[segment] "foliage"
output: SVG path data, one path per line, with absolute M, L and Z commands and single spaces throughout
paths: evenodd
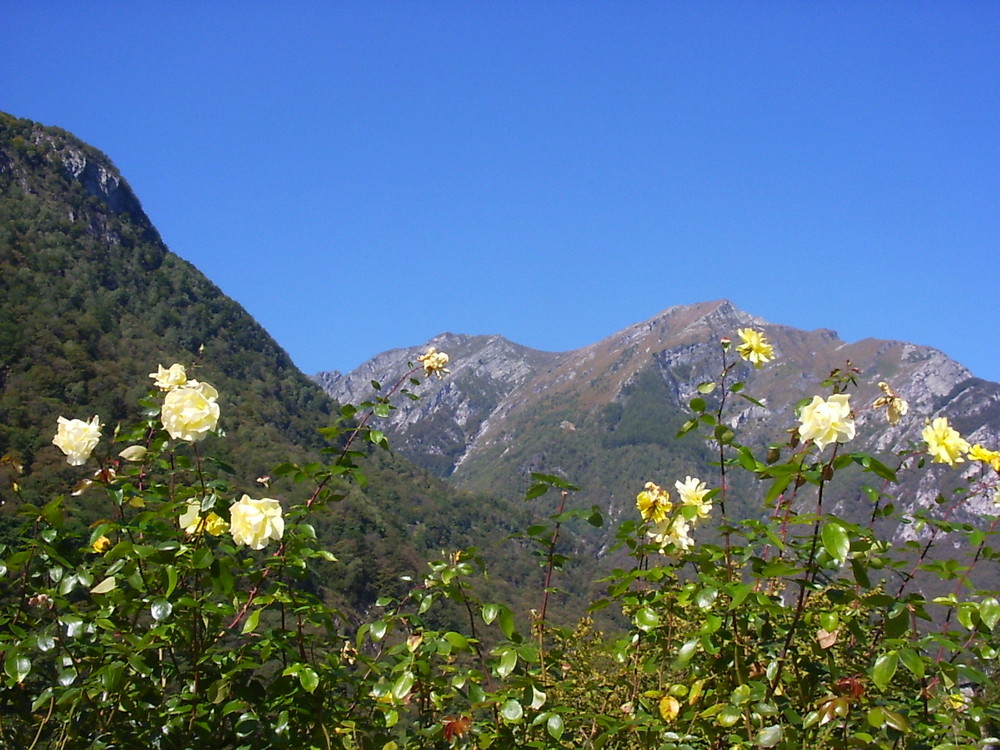
M 133 429 L 119 429 L 81 471 L 88 493 L 104 488 L 103 514 L 81 535 L 71 522 L 76 496 L 61 493 L 42 505 L 23 503 L 19 540 L 2 550 L 0 741 L 9 747 L 432 748 L 627 748 L 976 747 L 996 743 L 1000 718 L 995 683 L 1000 601 L 973 583 L 974 569 L 996 564 L 994 516 L 985 529 L 949 521 L 951 508 L 994 490 L 1000 454 L 970 445 L 963 462 L 974 467 L 962 492 L 941 500 L 939 509 L 901 520 L 916 531 L 904 545 L 879 536 L 876 521 L 897 515 L 888 490 L 900 471 L 925 471 L 926 444 L 914 444 L 891 465 L 844 447 L 854 435 L 853 412 L 846 409 L 857 374 L 848 368 L 831 374 L 829 407 L 802 411 L 802 426 L 757 457 L 724 419 L 732 399 L 753 399 L 733 377 L 728 342 L 723 342 L 720 378 L 700 385 L 681 435 L 700 436 L 719 459 L 713 489 L 690 477 L 676 483 L 677 501 L 652 482 L 640 496 L 636 517 L 620 524 L 616 536 L 632 563 L 613 572 L 590 610 L 617 609 L 628 625 L 605 636 L 582 611 L 573 627 L 553 626 L 560 573 L 572 560 L 560 537 L 567 522 L 602 523 L 600 510 L 572 507 L 576 487 L 557 475 L 534 473 L 526 498 L 536 502 L 555 491 L 557 512 L 517 537 L 546 574 L 526 629 L 514 607 L 478 593 L 485 562 L 473 548 L 446 553 L 417 579 L 371 581 L 381 594 L 367 617 L 356 619 L 323 598 L 316 581 L 332 566 L 359 563 L 323 549 L 317 529 L 354 486 L 368 483 L 360 463 L 388 443 L 374 421 L 391 411 L 396 395 L 412 396 L 419 366 L 363 404 L 342 407 L 335 423 L 324 430 L 323 461 L 283 463 L 270 472 L 305 489 L 279 498 L 236 501 L 246 490 L 202 450 L 211 442 L 172 439 L 161 423 L 163 395 L 153 390 L 142 399 L 142 421 Z M 857 524 L 828 512 L 828 497 L 851 466 L 872 480 L 872 525 Z M 755 519 L 728 516 L 730 479 L 741 473 L 764 486 L 765 505 Z M 705 541 L 697 524 L 710 515 L 719 517 L 718 539 Z M 92 450 L 88 435 L 64 449 L 73 461 Z M 919 576 L 932 576 L 948 590 L 936 595 L 923 594 Z M 246 505 L 266 510 L 255 522 Z M 963 555 L 947 556 L 962 541 Z

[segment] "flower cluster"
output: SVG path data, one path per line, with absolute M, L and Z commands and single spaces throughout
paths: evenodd
M 667 554 L 671 548 L 676 551 L 685 551 L 693 547 L 694 541 L 690 535 L 690 530 L 694 524 L 708 518 L 712 507 L 711 499 L 706 499 L 710 492 L 704 482 L 687 475 L 684 482 L 678 481 L 674 483 L 681 503 L 675 505 L 670 499 L 670 493 L 653 482 L 647 482 L 644 490 L 637 495 L 636 503 L 643 520 L 651 524 L 646 534 L 659 546 L 661 554 Z
M 755 368 L 759 369 L 767 362 L 774 358 L 773 346 L 769 343 L 763 333 L 750 328 L 737 329 L 737 333 L 743 342 L 737 348 L 737 352 L 741 358 L 752 363 Z
M 417 358 L 418 362 L 422 363 L 426 376 L 436 375 L 441 378 L 450 372 L 445 368 L 449 361 L 449 355 L 443 352 L 438 352 L 435 347 L 430 347 L 426 352 Z

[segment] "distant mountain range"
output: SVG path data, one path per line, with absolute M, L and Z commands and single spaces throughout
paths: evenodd
M 798 400 L 825 393 L 820 383 L 836 368 L 858 368 L 858 386 L 850 398 L 857 415 L 858 436 L 848 448 L 884 454 L 917 442 L 926 419 L 946 415 L 969 441 L 1000 448 L 1000 385 L 980 379 L 938 350 L 901 342 L 869 339 L 847 344 L 829 330 L 806 331 L 769 323 L 722 300 L 672 308 L 584 348 L 562 353 L 535 351 L 498 336 L 472 336 L 444 333 L 414 347 L 379 354 L 350 373 L 324 372 L 313 377 L 336 400 L 356 399 L 372 380 L 392 380 L 429 345 L 450 354 L 450 376 L 431 384 L 421 401 L 401 403 L 386 421 L 386 430 L 400 453 L 461 487 L 513 496 L 522 493 L 531 470 L 562 475 L 583 486 L 582 503 L 598 503 L 614 519 L 632 511 L 635 495 L 647 479 L 668 485 L 690 473 L 712 481 L 714 457 L 696 437 L 673 438 L 690 413 L 688 406 L 700 383 L 717 378 L 721 368 L 720 338 L 737 340 L 737 328 L 751 327 L 764 331 L 775 350 L 775 360 L 759 370 L 741 361 L 733 374 L 765 408 L 733 398 L 725 417 L 748 444 L 759 448 L 785 439 L 796 423 L 793 408 Z M 880 394 L 877 383 L 885 380 L 911 405 L 908 413 L 895 427 L 870 406 Z M 936 484 L 912 486 L 904 481 L 906 502 L 931 504 L 939 491 Z M 982 497 L 965 508 L 971 516 L 991 511 L 992 503 Z M 759 512 L 758 497 L 743 497 L 742 512 L 752 515 Z M 858 500 L 855 494 L 836 498 L 845 505 Z
M 756 449 L 781 440 L 795 422 L 791 404 L 819 392 L 830 370 L 850 364 L 861 371 L 852 401 L 858 414 L 857 448 L 885 452 L 904 448 L 919 435 L 924 419 L 946 414 L 968 440 L 1000 448 L 1000 385 L 978 379 L 939 351 L 898 342 L 865 340 L 848 345 L 826 330 L 808 332 L 765 322 L 722 301 L 672 308 L 583 349 L 560 353 L 535 351 L 497 336 L 441 335 L 413 347 L 385 352 L 348 374 L 320 373 L 313 383 L 295 368 L 287 354 L 248 314 L 194 267 L 168 250 L 123 177 L 105 155 L 63 131 L 0 113 L 0 454 L 24 465 L 20 494 L 0 481 L 0 542 L 17 530 L 16 505 L 66 492 L 81 477 L 51 443 L 57 416 L 88 418 L 99 413 L 107 429 L 140 415 L 137 405 L 157 364 L 198 363 L 198 377 L 215 384 L 222 396 L 224 438 L 210 438 L 202 447 L 235 470 L 229 480 L 244 491 L 259 490 L 253 481 L 285 458 L 312 460 L 324 444 L 316 432 L 331 421 L 339 403 L 371 398 L 371 381 L 393 382 L 430 345 L 450 354 L 450 376 L 423 381 L 417 402 L 402 398 L 382 424 L 397 454 L 375 453 L 366 464 L 370 486 L 344 488 L 349 497 L 316 522 L 317 531 L 340 560 L 321 583 L 353 607 L 362 609 L 433 555 L 476 544 L 492 563 L 494 593 L 525 611 L 542 584 L 534 560 L 509 536 L 551 512 L 552 493 L 526 505 L 522 499 L 532 471 L 561 475 L 583 488 L 575 505 L 600 505 L 609 519 L 603 530 L 568 529 L 561 538 L 573 560 L 559 583 L 580 596 L 603 568 L 610 530 L 618 519 L 634 517 L 635 494 L 648 479 L 668 486 L 690 473 L 712 483 L 715 456 L 695 433 L 675 440 L 699 383 L 714 378 L 720 367 L 719 339 L 747 326 L 763 329 L 775 347 L 776 360 L 759 371 L 740 361 L 733 373 L 765 407 L 734 399 L 726 417 Z M 912 405 L 907 416 L 893 428 L 869 408 L 881 379 L 890 383 Z M 749 517 L 761 514 L 759 489 L 735 485 L 731 512 Z M 924 485 L 905 485 L 900 502 L 932 504 L 940 486 L 932 475 Z M 90 492 L 73 501 L 74 521 L 84 525 L 100 498 Z M 833 499 L 849 510 L 866 508 L 859 481 Z M 989 511 L 985 500 L 966 504 L 964 519 Z M 272 491 L 288 502 L 301 488 L 279 486 Z

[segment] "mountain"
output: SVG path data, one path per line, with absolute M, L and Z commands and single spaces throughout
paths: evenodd
M 196 363 L 197 377 L 215 385 L 220 394 L 222 436 L 211 436 L 200 445 L 203 454 L 219 457 L 235 469 L 230 481 L 242 491 L 260 494 L 255 480 L 284 460 L 317 461 L 325 444 L 317 430 L 330 425 L 339 406 L 294 366 L 287 354 L 251 316 L 190 264 L 168 250 L 125 179 L 105 155 L 62 130 L 0 113 L 0 457 L 0 542 L 17 529 L 16 510 L 21 501 L 34 503 L 68 491 L 82 476 L 51 442 L 59 415 L 87 419 L 98 413 L 108 435 L 117 423 L 139 418 L 138 399 L 149 390 L 157 364 Z M 400 588 L 401 573 L 420 574 L 428 557 L 477 544 L 495 558 L 505 533 L 528 524 L 519 504 L 482 499 L 453 487 L 406 461 L 380 450 L 365 462 L 368 487 L 343 486 L 347 498 L 314 523 L 320 536 L 341 562 L 328 567 L 326 584 L 356 608 L 368 606 L 379 595 Z M 99 512 L 100 493 L 88 492 L 70 503 L 79 525 Z M 505 564 L 512 581 L 535 570 L 530 560 Z M 287 500 L 308 489 L 278 483 L 269 492 Z M 10 462 L 23 464 L 19 493 L 12 492 Z
M 690 415 L 688 404 L 700 383 L 715 379 L 721 370 L 720 340 L 747 326 L 762 330 L 775 348 L 775 360 L 759 370 L 739 360 L 729 381 L 745 381 L 747 392 L 766 406 L 731 398 L 725 418 L 748 444 L 762 450 L 771 442 L 782 442 L 796 422 L 793 407 L 799 400 L 827 392 L 820 385 L 835 368 L 859 370 L 851 402 L 857 414 L 858 436 L 849 448 L 881 454 L 903 449 L 919 438 L 925 419 L 946 415 L 970 442 L 1000 447 L 1000 385 L 977 378 L 940 351 L 903 342 L 869 339 L 847 344 L 831 330 L 805 331 L 764 321 L 724 300 L 671 308 L 586 347 L 571 352 L 549 353 L 527 349 L 498 336 L 439 335 L 424 344 L 379 355 L 350 373 L 324 372 L 314 377 L 334 399 L 349 397 L 371 379 L 397 378 L 403 364 L 431 345 L 451 355 L 449 378 L 433 383 L 422 401 L 402 405 L 387 419 L 386 430 L 402 454 L 462 487 L 516 497 L 524 491 L 531 471 L 563 475 L 583 487 L 579 503 L 600 505 L 613 520 L 633 512 L 635 494 L 648 479 L 666 485 L 689 474 L 708 479 L 719 471 L 709 466 L 716 457 L 694 435 L 678 440 L 674 436 Z M 908 414 L 894 427 L 871 405 L 879 395 L 878 381 L 887 381 L 911 405 Z M 933 484 L 903 488 L 914 503 L 930 505 L 939 488 Z M 759 498 L 745 496 L 733 506 L 748 517 L 759 512 Z M 860 483 L 836 498 L 843 507 L 854 503 L 860 494 Z M 990 502 L 982 498 L 966 507 L 969 517 L 988 512 Z

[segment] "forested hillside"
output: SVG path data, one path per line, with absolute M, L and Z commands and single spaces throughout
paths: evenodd
M 295 367 L 283 349 L 239 306 L 190 264 L 167 249 L 128 185 L 106 156 L 63 131 L 0 113 L 0 434 L 2 522 L 6 534 L 16 528 L 14 516 L 19 501 L 42 502 L 71 488 L 82 476 L 51 443 L 58 416 L 86 419 L 99 414 L 106 432 L 139 416 L 138 399 L 149 390 L 158 364 L 186 363 L 198 379 L 212 383 L 220 393 L 222 435 L 208 437 L 202 449 L 234 468 L 233 484 L 249 492 L 259 488 L 254 482 L 283 460 L 315 460 L 325 444 L 317 430 L 330 424 L 338 406 Z M 518 506 L 476 500 L 383 451 L 364 465 L 371 481 L 365 489 L 344 486 L 345 500 L 316 524 L 340 562 L 330 568 L 329 582 L 361 607 L 398 582 L 399 574 L 422 570 L 425 558 L 449 549 L 484 543 L 495 555 L 506 530 L 521 525 Z M 86 493 L 73 503 L 81 523 L 88 518 L 90 498 Z M 273 491 L 293 494 L 308 491 L 288 484 Z M 525 560 L 521 575 L 533 570 Z M 16 479 L 21 493 L 11 490 Z

